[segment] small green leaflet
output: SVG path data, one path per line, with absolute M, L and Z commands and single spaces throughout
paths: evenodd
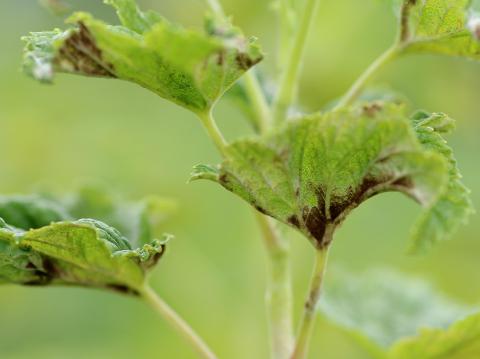
M 65 31 L 58 30 L 32 33 L 24 38 L 26 45 L 24 55 L 24 71 L 41 82 L 51 82 L 56 72 L 63 72 L 96 77 L 117 78 L 137 83 L 162 97 L 199 114 L 208 112 L 225 91 L 243 74 L 262 59 L 262 54 L 254 39 L 250 40 L 246 39 L 239 30 L 227 22 L 213 17 L 207 19 L 204 32 L 188 30 L 176 25 L 172 24 L 155 12 L 141 12 L 133 0 L 106 0 L 106 4 L 113 5 L 123 26 L 109 25 L 85 13 L 76 13 L 67 20 L 73 27 Z
M 474 314 L 456 323 L 446 330 L 432 329 L 424 329 L 418 336 L 402 340 L 395 344 L 389 353 L 387 359 L 394 359 L 472 359 L 480 357 L 480 314 Z
M 330 321 L 346 329 L 355 339 L 359 335 L 367 337 L 381 348 L 387 348 L 400 339 L 416 335 L 419 329 L 427 327 L 445 329 L 457 320 L 472 312 L 471 308 L 458 304 L 448 298 L 444 297 L 427 282 L 382 268 L 359 273 L 352 273 L 333 271 L 327 280 L 323 296 L 321 300 L 319 309 Z
M 93 193 L 88 191 L 70 198 L 58 200 L 41 196 L 8 196 L 0 197 L 0 283 L 11 283 L 29 285 L 71 285 L 109 289 L 125 293 L 136 294 L 142 289 L 148 272 L 158 261 L 165 251 L 165 245 L 170 235 L 156 235 L 157 230 L 153 225 L 159 214 L 153 198 L 136 207 L 135 211 L 128 213 L 123 211 L 124 206 L 112 201 L 100 210 L 104 215 L 121 224 L 129 234 L 134 232 L 137 236 L 128 240 L 117 229 L 97 219 L 84 218 L 76 219 L 75 212 L 91 213 L 87 204 L 92 202 Z M 109 197 L 97 190 L 96 203 L 104 202 Z
M 362 106 L 322 114 L 317 114 L 301 118 L 288 124 L 278 131 L 265 137 L 236 141 L 227 148 L 228 156 L 219 168 L 208 166 L 198 166 L 192 175 L 192 179 L 207 179 L 216 181 L 228 190 L 241 197 L 260 211 L 299 230 L 319 249 L 329 244 L 327 234 L 340 225 L 352 210 L 368 199 L 382 192 L 397 191 L 405 194 L 419 203 L 426 209 L 415 229 L 413 249 L 423 248 L 424 243 L 442 238 L 451 231 L 441 226 L 433 229 L 425 228 L 434 222 L 432 210 L 441 212 L 445 207 L 439 204 L 439 199 L 446 194 L 450 180 L 451 164 L 443 152 L 432 146 L 422 144 L 414 128 L 412 120 L 405 116 L 403 107 L 391 104 L 373 103 Z M 452 201 L 452 207 L 466 205 Z M 431 236 L 423 238 L 420 233 Z
M 480 44 L 479 40 L 480 30 L 480 22 L 475 20 L 476 16 L 471 8 L 471 0 L 403 0 L 400 13 L 400 41 L 403 53 L 434 53 L 455 56 L 460 56 L 473 59 L 480 60 Z

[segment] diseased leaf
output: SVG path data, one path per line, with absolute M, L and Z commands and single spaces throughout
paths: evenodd
M 73 285 L 90 287 L 105 288 L 132 294 L 136 294 L 143 286 L 147 272 L 156 264 L 165 251 L 165 245 L 168 235 L 153 236 L 157 232 L 149 216 L 158 210 L 149 211 L 148 206 L 140 211 L 124 212 L 122 206 L 98 191 L 95 195 L 91 192 L 87 196 L 81 195 L 74 201 L 47 199 L 35 196 L 24 197 L 20 196 L 0 197 L 0 243 L 0 282 L 33 285 Z M 99 220 L 87 218 L 77 219 L 76 212 L 88 213 L 90 203 L 104 203 L 103 209 L 100 205 L 98 213 L 120 222 L 123 214 L 122 226 L 129 233 L 136 233 L 137 237 L 130 241 L 118 230 Z
M 428 249 L 433 243 L 443 239 L 448 239 L 458 228 L 461 224 L 465 223 L 470 215 L 474 212 L 473 205 L 470 198 L 470 191 L 465 187 L 461 181 L 461 176 L 452 150 L 448 145 L 442 135 L 450 133 L 454 129 L 455 125 L 453 120 L 444 114 L 438 113 L 431 114 L 424 112 L 417 112 L 412 119 L 417 136 L 424 147 L 441 155 L 447 160 L 449 171 L 449 178 L 447 186 L 437 200 L 433 203 L 429 209 L 423 213 L 417 225 L 414 229 L 412 242 L 414 251 L 418 251 Z
M 480 60 L 480 44 L 477 37 L 477 30 L 469 25 L 469 17 L 474 16 L 470 8 L 471 0 L 403 0 L 401 14 L 401 26 L 400 35 L 401 41 L 404 47 L 402 52 L 411 53 L 432 53 L 463 57 Z M 478 32 L 480 34 L 480 26 Z
M 154 12 L 143 12 L 139 10 L 134 0 L 107 0 L 106 3 L 114 6 L 123 26 L 111 26 L 85 13 L 76 13 L 67 21 L 74 26 L 66 31 L 37 32 L 25 37 L 24 69 L 26 73 L 43 82 L 51 82 L 56 72 L 62 72 L 90 76 L 122 79 L 136 83 L 177 104 L 187 108 L 196 113 L 207 113 L 222 94 L 244 73 L 262 59 L 261 52 L 253 40 L 246 40 L 239 30 L 228 23 L 212 18 L 207 19 L 205 33 L 185 29 L 172 24 Z
M 417 336 L 400 341 L 394 345 L 389 354 L 388 359 L 395 359 L 472 359 L 480 357 L 480 314 L 474 314 L 454 324 L 449 328 L 445 330 L 433 329 L 425 329 Z
M 382 269 L 383 270 L 371 270 L 364 273 L 334 273 L 327 281 L 323 296 L 319 308 L 330 321 L 353 332 L 354 337 L 359 334 L 363 335 L 374 341 L 379 347 L 387 348 L 395 342 L 402 338 L 415 335 L 422 328 L 446 328 L 460 318 L 470 313 L 471 309 L 443 297 L 430 285 L 424 281 Z
M 317 247 L 328 246 L 329 236 L 324 236 L 341 224 L 349 212 L 368 199 L 382 192 L 399 191 L 413 198 L 428 210 L 443 191 L 448 179 L 447 161 L 440 155 L 424 148 L 418 140 L 409 119 L 403 113 L 403 107 L 373 103 L 360 108 L 344 109 L 328 113 L 309 116 L 289 124 L 277 132 L 267 137 L 236 141 L 227 148 L 227 159 L 221 164 L 216 175 L 211 167 L 197 168 L 194 178 L 205 178 L 219 182 L 222 186 L 241 197 L 260 211 L 299 230 Z

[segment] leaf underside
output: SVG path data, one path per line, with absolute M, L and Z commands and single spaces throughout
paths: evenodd
M 436 328 L 445 329 L 457 320 L 472 312 L 471 308 L 455 303 L 450 299 L 444 297 L 427 282 L 416 279 L 383 268 L 360 273 L 332 273 L 326 283 L 326 287 L 319 308 L 324 315 L 332 322 L 346 329 L 351 334 L 356 335 L 360 334 L 368 338 L 381 348 L 387 348 L 400 339 L 416 335 L 420 328 Z
M 262 55 L 254 40 L 245 39 L 239 30 L 226 21 L 222 22 L 215 18 L 207 18 L 205 32 L 191 31 L 172 24 L 155 12 L 143 12 L 139 10 L 134 0 L 105 0 L 106 3 L 115 7 L 122 26 L 109 25 L 85 13 L 76 13 L 67 21 L 74 26 L 66 31 L 57 30 L 33 33 L 25 37 L 24 69 L 26 73 L 43 82 L 51 82 L 56 72 L 62 72 L 90 76 L 122 79 L 136 83 L 171 101 L 196 113 L 206 113 L 224 92 L 244 73 L 262 59 Z
M 191 179 L 209 179 L 220 183 L 223 187 L 241 197 L 261 212 L 295 228 L 305 235 L 319 249 L 329 244 L 330 236 L 324 236 L 342 223 L 347 215 L 364 201 L 383 192 L 398 191 L 414 199 L 426 209 L 415 227 L 412 250 L 420 250 L 451 233 L 450 228 L 436 227 L 437 214 L 446 215 L 445 208 L 450 207 L 449 223 L 460 224 L 471 211 L 467 190 L 462 186 L 462 193 L 456 198 L 457 170 L 450 152 L 446 154 L 435 146 L 422 143 L 422 126 L 406 116 L 402 106 L 372 102 L 363 106 L 304 117 L 289 124 L 268 137 L 236 141 L 227 148 L 228 157 L 219 167 L 205 166 L 196 167 Z M 457 199 L 443 201 L 451 196 Z M 432 130 L 436 139 L 439 134 Z
M 402 340 L 395 344 L 388 354 L 388 359 L 471 359 L 480 357 L 480 314 L 474 314 L 456 323 L 446 330 L 436 329 L 424 329 L 418 336 Z
M 143 287 L 147 273 L 158 261 L 165 251 L 165 246 L 168 235 L 158 235 L 157 222 L 164 202 L 151 198 L 138 204 L 120 204 L 104 193 L 85 189 L 78 194 L 63 200 L 56 200 L 39 196 L 8 196 L 0 197 L 0 283 L 11 283 L 29 285 L 70 285 L 110 289 L 124 293 L 137 294 Z M 76 217 L 77 213 L 90 214 L 99 214 L 101 218 L 108 218 L 117 223 L 131 236 L 129 240 L 117 229 L 97 219 Z M 92 210 L 92 201 L 97 204 L 102 203 L 103 207 L 99 206 Z

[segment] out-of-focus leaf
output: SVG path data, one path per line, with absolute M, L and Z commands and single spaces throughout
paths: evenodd
M 89 76 L 123 79 L 136 83 L 154 92 L 160 96 L 198 113 L 207 113 L 221 95 L 244 73 L 262 59 L 261 53 L 254 41 L 246 39 L 239 30 L 226 21 L 221 21 L 215 18 L 207 18 L 205 33 L 185 29 L 172 24 L 154 12 L 143 12 L 139 10 L 134 0 L 107 0 L 106 2 L 116 8 L 123 26 L 111 26 L 85 13 L 76 13 L 67 21 L 74 26 L 66 31 L 57 30 L 33 33 L 25 37 L 24 71 L 42 82 L 51 82 L 56 72 L 63 72 Z
M 446 328 L 460 318 L 472 311 L 465 306 L 460 305 L 442 296 L 426 282 L 386 270 L 372 270 L 365 273 L 358 274 L 337 273 L 328 279 L 320 305 L 320 309 L 329 320 L 355 333 L 361 333 L 385 349 L 401 338 L 414 335 L 422 328 Z
M 65 2 L 62 0 L 39 0 L 39 3 L 44 7 L 50 11 L 55 15 L 59 15 L 58 16 L 66 14 L 70 9 L 69 5 Z
M 0 282 L 5 283 L 12 283 L 30 285 L 72 285 L 110 289 L 126 293 L 135 294 L 142 289 L 147 273 L 157 262 L 165 251 L 165 245 L 168 235 L 154 236 L 157 231 L 150 219 L 158 215 L 159 208 L 151 209 L 151 201 L 144 202 L 143 209 L 126 213 L 118 202 L 106 200 L 106 196 L 100 192 L 95 193 L 89 192 L 87 196 L 81 194 L 75 202 L 42 198 L 34 196 L 24 197 L 20 196 L 0 197 Z M 75 216 L 75 212 L 89 213 L 92 203 L 100 204 L 98 212 L 107 217 L 115 218 L 128 233 L 136 233 L 136 237 L 130 241 L 117 229 L 97 219 L 83 218 Z M 123 214 L 123 223 L 119 216 Z M 83 198 L 89 199 L 82 202 Z
M 424 329 L 418 336 L 402 340 L 395 344 L 391 350 L 388 357 L 390 359 L 474 359 L 480 357 L 480 314 L 474 314 L 454 324 L 449 328 L 444 330 L 436 329 Z
M 401 4 L 400 19 L 400 37 L 404 53 L 434 53 L 455 56 L 460 56 L 477 60 L 480 60 L 480 44 L 478 40 L 477 34 L 480 34 L 480 23 L 478 29 L 472 29 L 469 25 L 469 17 L 474 16 L 471 10 L 471 0 L 404 0 Z
M 325 242 L 325 234 L 339 225 L 352 210 L 371 197 L 386 191 L 399 191 L 413 198 L 428 210 L 443 191 L 448 179 L 448 167 L 445 159 L 440 155 L 424 148 L 418 140 L 408 117 L 404 115 L 402 106 L 374 103 L 368 105 L 309 116 L 289 124 L 277 132 L 266 137 L 243 140 L 232 143 L 227 149 L 227 158 L 218 169 L 203 167 L 206 171 L 197 168 L 193 178 L 204 178 L 217 181 L 225 188 L 241 197 L 260 211 L 299 230 L 318 248 L 330 244 Z

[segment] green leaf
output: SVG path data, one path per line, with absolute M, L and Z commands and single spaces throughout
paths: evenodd
M 148 206 L 143 206 L 141 211 L 125 212 L 123 207 L 99 191 L 95 194 L 91 191 L 86 194 L 81 194 L 72 202 L 72 198 L 56 200 L 33 196 L 14 196 L 0 197 L 0 242 L 0 282 L 30 285 L 71 285 L 102 288 L 133 294 L 137 294 L 143 286 L 148 272 L 158 261 L 165 251 L 165 245 L 168 235 L 154 236 L 157 231 L 150 219 L 158 215 L 159 207 L 152 209 Z M 117 229 L 97 219 L 84 218 L 75 220 L 75 213 L 88 213 L 92 209 L 88 207 L 93 203 L 104 203 L 93 211 L 120 222 L 123 217 L 122 227 L 129 233 L 134 233 L 138 235 L 130 241 Z
M 416 334 L 420 328 L 446 328 L 460 318 L 472 311 L 465 306 L 460 305 L 442 296 L 427 282 L 383 269 L 368 271 L 364 273 L 335 273 L 327 280 L 324 294 L 320 303 L 320 309 L 330 321 L 352 332 L 355 339 L 360 334 L 365 336 L 381 347 L 386 348 L 403 337 L 412 336 Z
M 199 114 L 207 113 L 228 88 L 233 85 L 240 76 L 262 59 L 262 55 L 254 40 L 246 40 L 239 30 L 228 23 L 212 18 L 207 19 L 205 32 L 189 30 L 172 24 L 154 12 L 141 12 L 133 0 L 108 0 L 105 2 L 115 7 L 123 26 L 111 26 L 85 13 L 76 13 L 67 21 L 74 26 L 66 31 L 57 30 L 33 33 L 25 37 L 24 68 L 26 73 L 43 82 L 51 82 L 56 72 L 61 72 L 98 77 L 122 79 L 136 83 L 152 91 L 162 97 Z
M 419 142 L 408 118 L 403 113 L 403 107 L 373 103 L 360 108 L 344 109 L 328 113 L 308 116 L 290 123 L 277 132 L 266 137 L 242 140 L 232 143 L 227 149 L 227 157 L 215 174 L 209 166 L 207 171 L 197 170 L 194 177 L 215 180 L 228 190 L 241 197 L 260 211 L 299 230 L 317 247 L 321 248 L 329 244 L 324 235 L 340 225 L 348 214 L 363 202 L 380 193 L 388 191 L 402 192 L 420 203 L 424 208 L 429 209 L 443 191 L 448 179 L 447 163 L 441 155 L 425 149 Z
M 424 329 L 418 336 L 403 340 L 394 345 L 389 354 L 388 359 L 395 359 L 471 359 L 480 357 L 480 314 L 474 314 L 456 323 L 446 330 L 432 329 Z
M 448 134 L 454 129 L 455 125 L 453 120 L 444 114 L 440 113 L 431 114 L 424 112 L 419 112 L 412 117 L 413 123 L 417 136 L 424 147 L 439 154 L 445 158 L 448 164 L 449 172 L 449 178 L 447 186 L 437 200 L 433 203 L 429 209 L 423 213 L 418 224 L 414 229 L 413 236 L 413 246 L 412 250 L 417 251 L 428 249 L 434 243 L 443 239 L 447 239 L 452 236 L 461 224 L 466 223 L 470 215 L 474 213 L 474 209 L 470 197 L 470 191 L 465 187 L 461 181 L 461 175 L 452 151 L 441 134 Z
M 408 53 L 431 53 L 465 57 L 478 60 L 480 59 L 480 44 L 478 40 L 478 34 L 480 34 L 480 27 L 472 27 L 473 22 L 469 21 L 469 16 L 474 16 L 470 8 L 471 0 L 404 0 L 402 4 L 401 17 L 401 21 L 400 40 L 403 45 L 403 52 Z

